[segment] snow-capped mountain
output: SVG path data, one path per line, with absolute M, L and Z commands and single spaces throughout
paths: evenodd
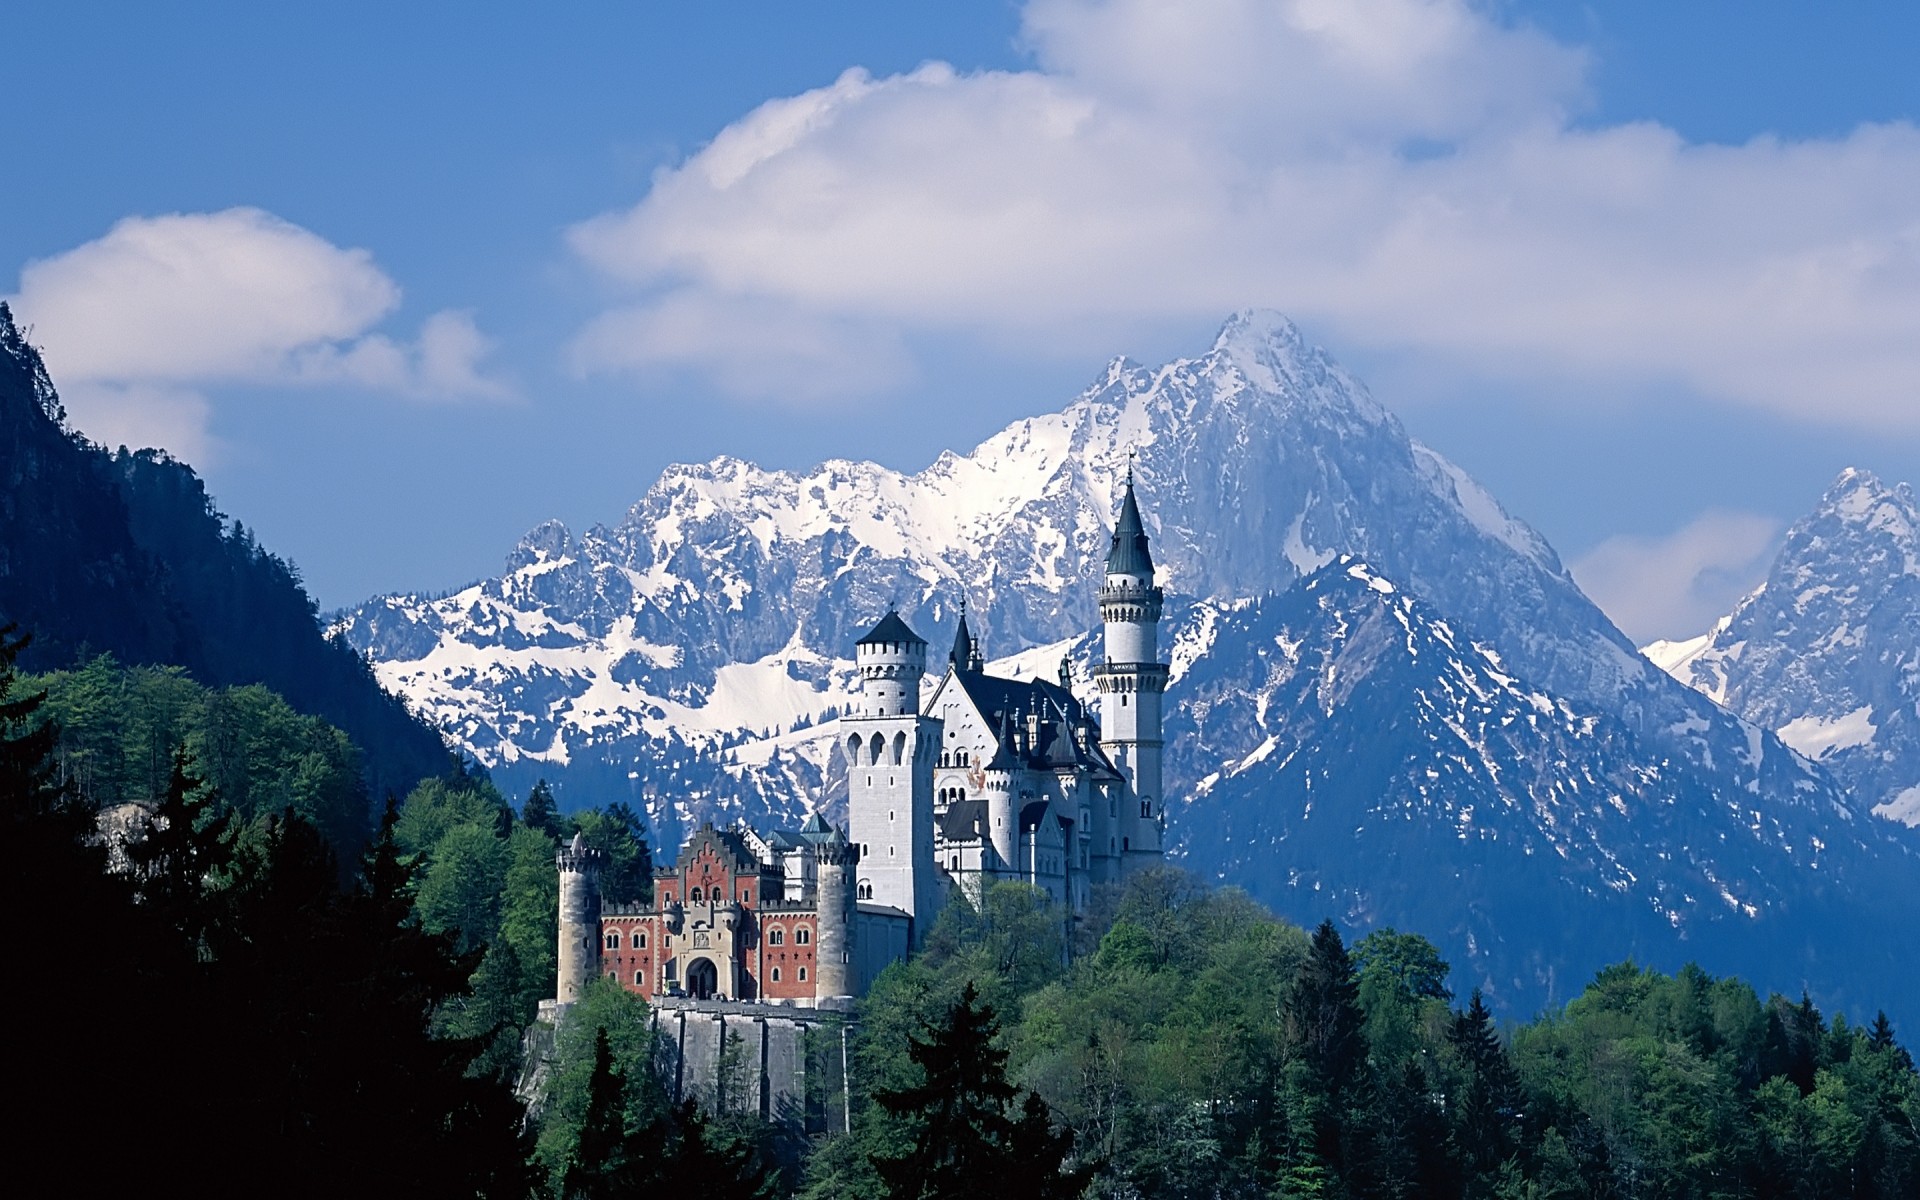
M 1909 825 L 1920 825 L 1920 507 L 1909 484 L 1887 485 L 1868 472 L 1848 469 L 1835 480 L 1812 512 L 1792 527 L 1764 583 L 1703 635 L 1687 640 L 1647 646 L 1647 656 L 1679 679 L 1753 722 L 1776 732 L 1789 746 L 1823 765 L 1866 808 Z
M 1168 602 L 1170 834 L 1197 871 L 1246 886 L 1296 919 L 1396 924 L 1433 933 L 1469 977 L 1521 1009 L 1575 990 L 1593 968 L 1632 950 L 1669 965 L 1737 941 L 1796 936 L 1802 916 L 1854 903 L 1890 871 L 1920 883 L 1900 830 L 1851 809 L 1820 768 L 1647 663 L 1579 590 L 1548 545 L 1443 456 L 1411 440 L 1397 420 L 1282 317 L 1249 311 L 1231 318 L 1207 353 L 1150 368 L 1120 359 L 1063 411 L 1015 423 L 975 448 L 907 476 L 868 462 L 831 461 L 805 473 L 767 471 L 732 458 L 668 469 L 619 523 L 576 537 L 555 522 L 534 529 L 509 558 L 506 573 L 443 598 L 386 596 L 342 615 L 337 626 L 373 659 L 377 673 L 515 788 L 544 773 L 576 801 L 634 798 L 669 844 L 696 817 L 797 819 L 807 807 L 845 803 L 829 722 L 850 699 L 852 642 L 891 605 L 936 646 L 950 636 L 959 599 L 1001 670 L 1052 677 L 1063 654 L 1087 662 L 1116 483 L 1132 459 Z M 1473 918 L 1441 916 L 1447 896 L 1466 900 Z
M 1169 722 L 1170 770 L 1198 780 L 1169 823 L 1184 854 L 1291 915 L 1334 914 L 1356 929 L 1382 925 L 1417 929 L 1447 949 L 1498 1002 L 1523 1008 L 1576 995 L 1600 957 L 1674 963 L 1690 958 L 1788 990 L 1806 984 L 1833 997 L 1841 976 L 1870 996 L 1903 989 L 1914 941 L 1910 933 L 1846 939 L 1847 970 L 1820 961 L 1837 948 L 1835 928 L 1873 926 L 1876 895 L 1915 876 L 1907 856 L 1887 853 L 1873 823 L 1836 808 L 1832 791 L 1810 784 L 1791 756 L 1750 726 L 1727 771 L 1668 757 L 1613 712 L 1554 695 L 1367 564 L 1342 557 L 1283 594 L 1206 616 L 1210 655 L 1233 670 L 1189 674 Z

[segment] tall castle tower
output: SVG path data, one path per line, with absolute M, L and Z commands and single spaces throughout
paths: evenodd
M 856 646 L 856 660 L 863 687 L 859 711 L 842 718 L 849 773 L 849 812 L 852 836 L 859 846 L 859 898 L 900 909 L 913 917 L 912 939 L 916 944 L 924 937 L 938 907 L 938 884 L 934 867 L 934 763 L 940 747 L 941 721 L 920 715 L 919 687 L 926 668 L 927 644 L 892 610 Z
M 850 1007 L 856 992 L 855 934 L 856 922 L 854 875 L 859 862 L 858 848 L 836 829 L 829 838 L 808 848 L 816 865 L 817 890 L 816 894 L 817 928 L 815 957 L 816 1005 L 827 1008 Z
M 587 982 L 598 975 L 601 941 L 598 877 L 604 855 L 585 843 L 583 835 L 576 832 L 570 844 L 559 851 L 556 858 L 559 874 L 558 971 L 556 999 L 562 1008 L 576 1001 Z
M 1164 795 L 1162 788 L 1162 701 L 1170 668 L 1158 660 L 1157 627 L 1162 614 L 1163 592 L 1154 582 L 1154 568 L 1129 469 L 1099 599 L 1104 631 L 1104 662 L 1095 669 L 1095 683 L 1101 695 L 1102 740 L 1127 783 L 1119 814 L 1123 870 L 1158 861 L 1162 850 Z

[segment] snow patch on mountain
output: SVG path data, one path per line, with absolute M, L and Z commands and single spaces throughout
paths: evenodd
M 1830 720 L 1809 716 L 1796 718 L 1775 731 L 1782 741 L 1810 759 L 1819 760 L 1836 751 L 1872 743 L 1877 728 L 1872 724 L 1872 706 L 1864 706 Z
M 1920 824 L 1920 804 L 1912 800 L 1920 779 L 1920 507 L 1909 484 L 1886 484 L 1869 472 L 1849 468 L 1835 479 L 1814 509 L 1791 528 L 1765 582 L 1699 638 L 1648 645 L 1646 655 L 1675 678 L 1757 724 L 1775 730 L 1786 743 L 1827 769 L 1874 812 L 1906 824 Z

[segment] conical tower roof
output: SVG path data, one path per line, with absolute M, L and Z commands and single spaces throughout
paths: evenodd
M 1108 574 L 1138 575 L 1151 580 L 1154 574 L 1154 567 L 1149 548 L 1149 540 L 1144 528 L 1134 490 L 1132 472 L 1129 468 L 1125 483 L 1120 513 L 1116 524 L 1106 568 Z
M 964 600 L 962 600 L 953 646 L 948 659 L 962 670 L 968 669 L 968 665 L 972 656 L 972 638 L 967 621 Z
M 886 644 L 926 645 L 925 640 L 917 635 L 901 618 L 896 610 L 891 609 L 872 630 L 858 641 L 857 645 Z

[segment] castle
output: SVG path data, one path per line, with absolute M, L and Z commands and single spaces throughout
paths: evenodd
M 849 777 L 849 829 L 844 834 L 816 814 L 799 829 L 768 832 L 703 826 L 689 839 L 672 866 L 656 869 L 651 905 L 600 908 L 597 886 L 598 854 L 578 838 L 559 853 L 560 886 L 558 1007 L 573 1003 L 587 979 L 604 974 L 644 997 L 844 1008 L 883 970 L 919 944 L 952 891 L 977 898 L 994 881 L 1021 881 L 1043 890 L 1075 913 L 1087 907 L 1091 888 L 1160 861 L 1166 825 L 1162 774 L 1162 699 L 1170 668 L 1159 660 L 1157 632 L 1163 601 L 1129 470 L 1098 600 L 1104 631 L 1104 660 L 1093 672 L 1101 703 L 1098 720 L 1072 693 L 1067 662 L 1057 682 L 1007 679 L 987 674 L 979 641 L 969 631 L 963 607 L 944 671 L 922 704 L 929 645 L 891 610 L 854 647 L 862 694 L 857 709 L 840 718 L 840 735 Z

